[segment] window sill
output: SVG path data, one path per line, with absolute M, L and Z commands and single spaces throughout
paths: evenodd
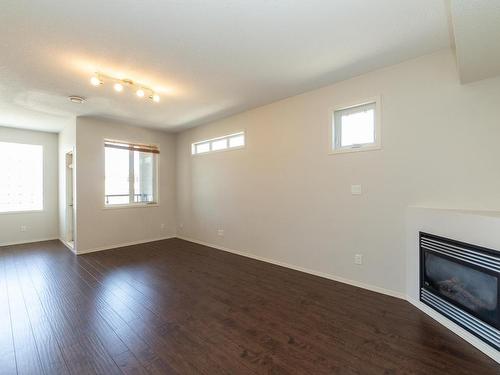
M 39 210 L 32 210 L 14 211 L 10 211 L 0 212 L 0 215 L 17 214 L 30 214 L 39 213 L 43 213 L 46 211 L 43 209 Z
M 348 153 L 360 152 L 371 151 L 381 150 L 382 148 L 381 146 L 377 145 L 373 146 L 371 146 L 347 148 L 335 149 L 329 151 L 329 155 Z
M 158 207 L 159 203 L 152 203 L 148 204 L 130 204 L 110 205 L 106 205 L 101 209 L 106 210 L 124 209 L 137 208 L 157 207 Z
M 212 154 L 216 154 L 218 153 L 231 151 L 244 149 L 245 148 L 245 144 L 241 146 L 230 147 L 223 149 L 210 151 L 195 153 L 191 153 L 191 156 L 194 157 L 203 156 Z

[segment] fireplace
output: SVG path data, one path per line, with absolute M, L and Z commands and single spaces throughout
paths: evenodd
M 426 233 L 420 232 L 420 300 L 424 303 L 464 328 L 498 350 L 500 350 L 500 252 Z

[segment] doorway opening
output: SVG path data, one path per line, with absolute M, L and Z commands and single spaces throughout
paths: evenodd
M 74 188 L 73 169 L 73 152 L 68 152 L 65 157 L 66 171 L 66 241 L 68 245 L 72 249 L 74 249 L 74 241 L 75 237 L 74 232 Z

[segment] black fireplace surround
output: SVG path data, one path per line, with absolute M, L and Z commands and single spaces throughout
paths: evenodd
M 420 300 L 424 303 L 456 323 L 498 350 L 500 350 L 500 252 L 426 233 L 420 232 L 419 240 L 420 250 Z

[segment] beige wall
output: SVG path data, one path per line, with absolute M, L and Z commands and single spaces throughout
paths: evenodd
M 77 198 L 76 202 L 77 216 L 77 252 L 82 253 L 95 250 L 145 241 L 150 241 L 175 235 L 176 226 L 175 209 L 175 137 L 169 134 L 138 127 L 134 127 L 106 120 L 91 118 L 77 118 L 76 127 L 76 150 Z M 104 139 L 113 139 L 143 143 L 150 143 L 159 145 L 160 149 L 159 172 L 159 205 L 151 207 L 129 208 L 104 208 Z
M 0 213 L 0 246 L 9 244 L 29 242 L 50 239 L 58 238 L 58 171 L 57 167 L 58 153 L 58 134 L 51 133 L 14 129 L 15 128 L 0 127 L 0 141 L 42 145 L 44 157 L 44 209 L 40 212 L 12 213 Z M 27 226 L 26 232 L 21 232 L 21 226 Z
M 404 293 L 405 275 L 405 208 L 413 204 L 454 208 L 485 209 L 500 209 L 500 176 L 498 166 L 500 158 L 500 77 L 465 86 L 459 84 L 454 56 L 451 51 L 443 51 L 265 106 L 179 134 L 177 145 L 177 208 L 179 235 L 310 270 L 399 293 Z M 328 135 L 332 106 L 380 95 L 382 103 L 382 150 L 332 155 L 328 154 Z M 190 142 L 240 131 L 246 130 L 247 145 L 245 149 L 191 157 Z M 358 197 L 350 194 L 350 184 L 361 184 L 364 193 Z M 364 265 L 353 265 L 355 253 L 364 254 Z M 216 235 L 219 228 L 225 229 L 224 238 Z

